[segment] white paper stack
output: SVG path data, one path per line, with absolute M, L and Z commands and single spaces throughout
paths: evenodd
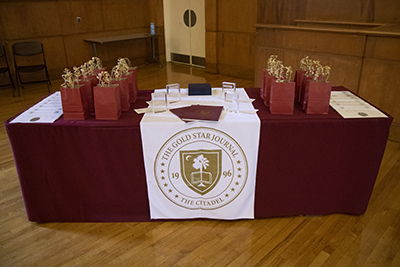
M 368 103 L 352 93 L 348 91 L 332 91 L 331 93 L 330 106 L 336 110 L 343 118 L 372 118 L 387 117 L 386 115 Z
M 44 99 L 21 114 L 9 123 L 52 123 L 55 121 L 63 114 L 60 91 L 58 91 Z

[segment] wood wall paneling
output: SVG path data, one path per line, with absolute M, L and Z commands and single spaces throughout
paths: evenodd
M 257 22 L 261 24 L 268 24 L 295 25 L 294 19 L 305 19 L 329 21 L 342 21 L 365 22 L 400 23 L 400 16 L 397 14 L 400 9 L 400 1 L 396 0 L 356 0 L 352 1 L 344 0 L 337 0 L 333 1 L 325 0 L 258 0 Z
M 276 30 L 276 45 L 283 48 L 304 50 L 308 51 L 329 53 L 353 56 L 362 56 L 364 52 L 364 48 L 365 36 L 348 34 L 329 33 L 325 32 L 320 32 L 297 30 Z
M 62 33 L 65 35 L 72 34 L 95 32 L 103 31 L 104 29 L 102 3 L 101 1 L 62 1 L 58 3 L 58 7 L 60 11 L 60 17 L 62 29 Z M 81 17 L 81 22 L 78 24 L 77 17 Z
M 59 12 L 57 2 L 49 2 L 33 1 L 31 2 L 4 2 L 0 3 L 0 15 L 5 37 L 6 40 L 15 39 L 19 39 L 36 38 L 46 36 L 53 36 L 61 33 L 61 25 L 58 13 Z
M 141 27 L 147 27 L 149 32 L 150 23 L 150 19 L 149 2 L 140 0 L 103 0 L 103 4 L 104 24 L 106 31 L 110 31 L 120 29 L 134 28 Z
M 67 65 L 67 61 L 64 44 L 63 39 L 61 36 L 57 36 L 53 37 L 46 37 L 41 39 L 44 48 L 46 59 L 47 64 L 49 69 L 58 69 L 62 68 Z
M 205 52 L 212 55 L 216 52 L 217 63 L 212 62 L 213 59 L 207 60 L 207 65 L 212 71 L 215 66 L 218 72 L 243 78 L 249 78 L 254 75 L 254 64 L 255 30 L 254 25 L 257 21 L 257 0 L 252 0 L 245 3 L 239 0 L 227 0 L 211 1 L 206 2 L 206 8 L 211 11 L 216 10 L 216 28 L 213 22 L 214 16 L 211 12 L 211 21 L 205 23 L 209 29 L 217 29 L 216 44 L 213 44 L 215 35 L 209 35 L 208 42 L 205 47 L 211 52 Z M 213 4 L 217 5 L 213 9 Z
M 217 59 L 219 68 L 225 64 L 224 71 L 220 70 L 221 73 L 233 75 L 238 75 L 237 77 L 247 78 L 250 73 L 249 70 L 251 70 L 251 75 L 254 75 L 254 53 L 255 35 L 247 33 L 218 32 L 217 37 L 217 48 L 218 54 Z M 228 66 L 231 66 L 232 73 L 227 73 L 229 70 Z M 244 71 L 238 71 L 241 67 Z
M 258 23 L 265 24 L 271 24 L 294 25 L 295 23 L 294 19 L 305 19 L 305 13 L 307 0 L 258 0 L 258 4 L 257 19 Z
M 205 25 L 206 31 L 216 31 L 218 30 L 217 25 L 217 0 L 205 0 Z
M 328 61 L 326 63 L 322 62 L 323 65 L 327 65 L 331 67 L 331 74 L 329 79 L 333 86 L 343 86 L 355 93 L 358 93 L 360 74 L 362 66 L 362 58 L 358 57 L 351 56 L 333 55 L 329 55 Z
M 254 33 L 255 31 L 254 24 L 258 23 L 257 22 L 257 0 L 249 0 L 244 3 L 242 0 L 218 0 L 218 11 L 217 15 L 218 23 L 218 31 L 241 32 L 245 32 Z
M 257 30 L 256 35 L 256 46 L 277 47 L 276 40 L 276 29 L 263 29 L 265 28 Z
M 164 25 L 164 17 L 163 0 L 149 0 L 149 4 L 150 20 L 152 22 L 154 22 L 156 27 L 163 27 Z M 156 33 L 162 33 L 165 31 L 161 30 L 164 28 L 160 28 L 161 31 L 157 31 L 156 29 Z
M 383 37 L 377 36 L 368 36 L 366 46 L 365 57 L 372 58 L 380 59 L 395 60 L 400 61 L 400 38 Z
M 232 64 L 227 65 L 222 63 L 218 63 L 218 73 L 224 75 L 241 78 L 242 79 L 254 79 L 254 68 L 247 68 L 237 65 L 230 65 Z M 226 82 L 230 82 L 232 81 L 228 81 Z
M 218 60 L 217 59 L 217 33 L 208 31 L 207 33 L 206 31 L 206 61 L 209 63 L 217 64 Z
M 218 73 L 218 49 L 217 40 L 218 24 L 217 15 L 218 9 L 217 0 L 205 0 L 205 28 L 206 32 L 205 36 L 206 42 L 206 71 L 210 73 Z
M 400 24 L 400 17 L 399 13 L 400 9 L 400 1 L 396 0 L 375 0 L 374 3 L 374 17 L 375 21 L 380 22 L 394 24 Z
M 347 21 L 372 22 L 373 18 L 367 16 L 373 16 L 373 12 L 371 15 L 371 8 L 373 8 L 374 0 L 355 0 L 351 1 L 345 0 L 326 1 L 316 0 L 307 0 L 306 11 L 306 18 L 309 19 L 331 21 Z
M 126 57 L 130 59 L 133 65 L 144 64 L 148 58 L 150 58 L 152 53 L 151 48 L 151 39 L 139 39 L 137 40 L 133 40 L 121 42 L 118 42 L 106 44 L 108 52 L 108 60 L 113 66 L 117 64 L 117 59 L 121 57 Z
M 394 117 L 394 123 L 400 123 L 400 81 L 397 77 L 398 77 L 400 66 L 400 61 L 394 61 L 366 58 L 364 61 L 359 91 L 359 95 L 390 114 Z
M 77 34 L 65 36 L 63 37 L 65 46 L 65 51 L 67 59 L 67 63 L 64 67 L 71 68 L 74 66 L 79 66 L 91 59 L 94 55 L 94 48 L 92 43 L 86 42 L 85 43 L 84 39 L 94 38 L 105 37 L 105 33 L 98 32 L 100 33 Z M 103 60 L 108 60 L 107 48 L 101 45 L 97 45 L 97 49 L 98 57 Z

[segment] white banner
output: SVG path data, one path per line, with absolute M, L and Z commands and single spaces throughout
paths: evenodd
M 162 113 L 146 113 L 141 122 L 141 131 L 151 216 L 152 219 L 178 219 L 191 218 L 234 219 L 254 219 L 254 197 L 260 126 L 260 122 L 257 114 L 241 113 L 235 113 L 223 111 L 218 122 L 208 122 L 200 121 L 185 123 L 169 111 Z M 183 101 L 193 100 L 204 105 L 218 102 L 223 105 L 221 98 L 221 90 L 213 89 L 213 96 L 204 97 L 182 97 Z M 244 89 L 237 89 L 240 93 L 240 109 L 248 110 L 253 108 Z

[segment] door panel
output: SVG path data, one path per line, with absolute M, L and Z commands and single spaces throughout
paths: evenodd
M 201 65 L 205 66 L 205 23 L 204 0 L 164 0 L 165 37 L 166 43 L 166 49 L 167 61 L 175 61 L 190 64 Z
M 190 2 L 190 6 L 191 10 L 193 10 L 196 15 L 196 23 L 191 29 L 191 54 L 192 56 L 201 57 L 205 57 L 205 13 L 204 0 L 191 0 Z

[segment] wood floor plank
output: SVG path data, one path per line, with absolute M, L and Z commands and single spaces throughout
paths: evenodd
M 129 223 L 53 223 L 39 224 L 28 221 L 11 148 L 5 128 L 2 123 L 0 132 L 0 266 L 181 266 L 322 266 L 326 267 L 341 266 L 400 266 L 400 143 L 388 141 L 380 169 L 367 211 L 362 216 L 352 216 L 343 214 L 251 220 L 225 221 L 213 220 L 189 221 Z M 216 74 L 206 73 L 204 69 L 167 63 L 162 69 L 156 64 L 138 67 L 138 83 L 140 89 L 165 88 L 165 84 L 180 83 L 183 88 L 192 82 L 208 82 L 214 87 L 220 87 L 224 81 L 237 83 L 237 87 L 254 87 L 254 81 Z M 47 86 L 43 84 L 28 85 L 21 93 L 21 97 L 13 97 L 8 87 L 0 90 L 0 118 L 3 122 L 28 108 L 42 99 L 47 95 Z M 61 83 L 61 79 L 52 81 L 51 92 L 58 91 Z
M 275 227 L 274 231 L 269 232 L 260 239 L 255 245 L 255 249 L 254 253 L 250 259 L 246 262 L 244 266 L 267 265 L 265 266 L 272 265 L 276 261 L 280 259 L 279 254 L 287 248 L 294 239 L 298 233 L 302 231 L 307 225 L 312 223 L 312 219 L 305 217 L 296 217 L 289 221 L 285 221 Z
M 396 232 L 400 229 L 400 224 L 395 222 L 399 222 L 400 218 L 398 204 L 395 200 L 392 205 L 389 209 L 387 215 L 384 219 L 382 223 L 379 224 L 374 232 L 378 235 L 378 233 L 383 233 L 374 247 L 372 242 L 368 242 L 369 247 L 362 248 L 361 254 L 367 254 L 368 258 L 366 260 L 366 266 L 377 266 L 377 264 L 384 253 L 385 249 L 389 247 L 389 245 L 396 237 Z M 397 199 L 400 199 L 400 186 L 398 185 L 392 195 L 397 194 Z
M 324 259 L 324 261 L 329 257 L 325 257 L 330 254 L 328 247 L 332 248 L 332 240 L 334 239 L 347 221 L 339 215 L 331 215 L 321 226 L 321 227 L 310 236 L 309 240 L 305 241 L 303 245 L 289 258 L 288 262 L 294 263 L 292 266 L 310 266 L 314 262 L 317 257 L 321 258 L 317 261 L 320 263 L 324 263 L 320 260 Z M 287 266 L 291 266 L 286 263 L 285 264 Z M 297 257 L 295 256 L 297 253 Z M 300 252 L 303 251 L 303 253 Z
M 346 253 L 338 263 L 337 266 L 354 266 L 354 264 L 362 265 L 365 260 L 365 250 L 364 253 L 359 249 L 367 245 L 366 249 L 368 252 L 370 244 L 366 242 L 376 242 L 376 237 L 380 233 L 373 231 L 379 226 L 385 226 L 385 216 L 387 216 L 388 209 L 386 200 L 398 183 L 398 179 L 394 174 L 389 172 L 384 179 L 388 184 L 382 183 L 380 184 L 382 191 L 372 204 L 370 209 L 360 218 L 360 220 L 352 231 L 357 236 L 352 245 L 348 248 Z M 376 189 L 375 193 L 380 192 Z M 376 210 L 376 212 L 372 211 Z

